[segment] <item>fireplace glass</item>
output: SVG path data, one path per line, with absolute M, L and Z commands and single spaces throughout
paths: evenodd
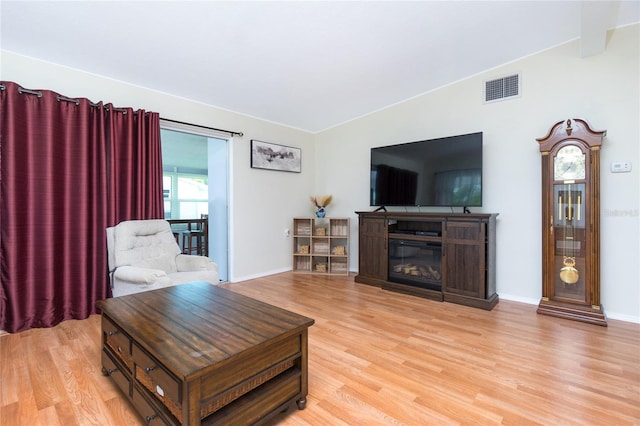
M 442 272 L 442 251 L 440 243 L 433 242 L 398 239 L 389 239 L 389 281 L 400 283 L 433 290 L 441 290 Z

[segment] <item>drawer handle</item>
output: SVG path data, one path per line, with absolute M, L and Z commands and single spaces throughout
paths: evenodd
M 145 419 L 148 425 L 152 420 L 154 420 L 155 419 L 157 415 L 155 413 L 154 415 L 148 416 L 145 417 Z
M 118 331 L 109 331 L 108 334 L 108 336 L 112 336 L 118 334 Z
M 106 372 L 107 370 L 107 375 L 109 375 L 109 376 L 113 373 L 118 371 L 118 369 L 116 368 L 112 369 L 107 369 Z
M 153 366 L 151 367 L 147 367 L 143 370 L 147 373 L 148 373 L 152 371 L 157 367 Z

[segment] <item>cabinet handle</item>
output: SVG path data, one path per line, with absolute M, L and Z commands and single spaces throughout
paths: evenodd
M 148 424 L 158 416 L 155 414 L 154 414 L 150 416 L 146 416 L 145 419 L 147 424 Z
M 108 334 L 110 336 L 114 336 L 112 335 L 118 334 L 118 331 L 109 331 Z
M 146 373 L 148 373 L 155 369 L 156 367 L 154 366 L 150 366 L 152 367 L 147 367 L 144 369 Z

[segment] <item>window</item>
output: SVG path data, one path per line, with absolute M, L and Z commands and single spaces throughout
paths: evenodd
M 204 136 L 161 129 L 163 157 L 163 184 L 165 219 L 187 219 L 200 218 L 202 214 L 208 214 L 209 197 L 208 148 L 207 138 Z
M 208 214 L 208 177 L 200 175 L 192 175 L 164 171 L 163 176 L 164 203 L 165 219 L 173 219 L 200 218 L 202 214 Z

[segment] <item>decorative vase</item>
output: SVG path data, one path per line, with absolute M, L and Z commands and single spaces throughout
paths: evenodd
M 319 218 L 324 218 L 326 213 L 324 207 L 320 207 L 316 212 L 316 216 Z

